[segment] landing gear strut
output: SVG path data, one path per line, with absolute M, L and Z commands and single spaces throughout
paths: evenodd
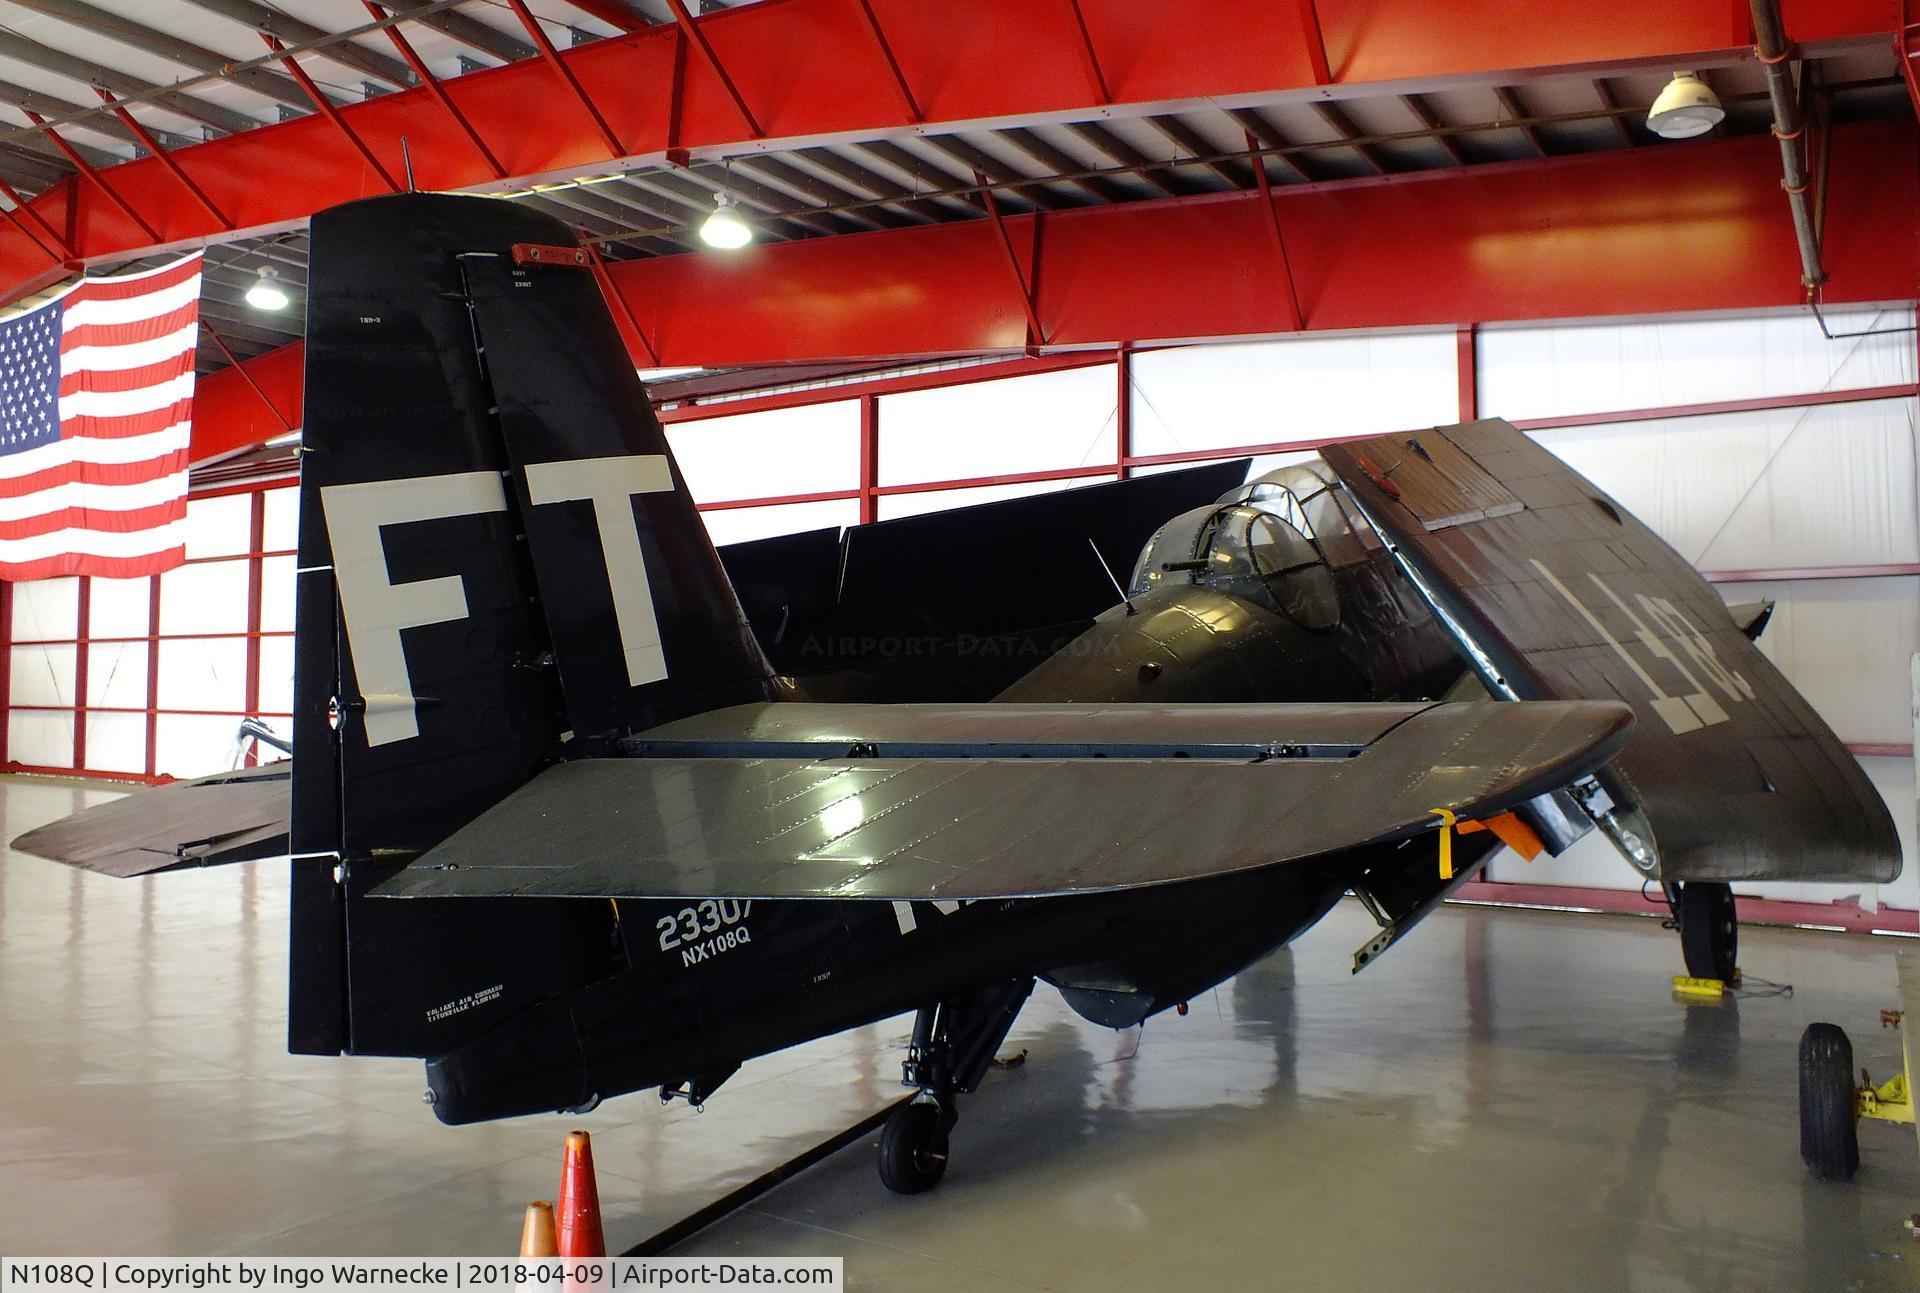
M 1728 884 L 1715 882 L 1688 881 L 1668 884 L 1667 894 L 1681 938 L 1684 959 L 1689 976 L 1732 984 L 1737 976 L 1737 921 L 1736 902 Z
M 1032 977 L 992 985 L 918 1010 L 903 1072 L 903 1084 L 917 1089 L 917 1095 L 887 1118 L 880 1142 L 879 1174 L 887 1188 L 899 1194 L 917 1194 L 933 1188 L 941 1179 L 948 1163 L 950 1134 L 958 1118 L 958 1095 L 975 1091 L 1034 985 Z

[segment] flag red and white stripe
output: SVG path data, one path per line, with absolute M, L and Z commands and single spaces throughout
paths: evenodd
M 85 280 L 58 300 L 0 324 L 0 578 L 18 581 L 68 575 L 127 577 L 155 575 L 182 563 L 202 258 L 196 255 L 161 268 L 119 277 Z

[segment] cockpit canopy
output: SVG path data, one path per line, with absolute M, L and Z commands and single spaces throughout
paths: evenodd
M 1379 542 L 1363 518 L 1342 498 L 1339 480 L 1324 463 L 1316 460 L 1272 471 L 1232 491 L 1213 504 L 1181 514 L 1160 526 L 1142 551 L 1129 586 L 1130 597 L 1176 583 L 1194 584 L 1255 602 L 1312 631 L 1329 630 L 1340 622 L 1340 601 L 1330 568 L 1359 561 Z

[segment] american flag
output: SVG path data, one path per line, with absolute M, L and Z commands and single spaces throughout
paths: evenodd
M 0 323 L 0 579 L 20 581 L 78 574 L 120 578 L 155 575 L 184 561 L 184 526 L 202 258 L 195 255 L 161 268 L 127 276 L 86 280 L 48 305 Z

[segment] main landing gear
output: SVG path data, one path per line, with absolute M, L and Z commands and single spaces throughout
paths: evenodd
M 1738 933 L 1736 903 L 1728 883 L 1688 881 L 1666 884 L 1666 893 L 1682 943 L 1683 955 L 1689 977 L 1731 984 L 1737 979 L 1737 947 Z
M 916 1194 L 929 1190 L 941 1181 L 948 1163 L 950 1134 L 958 1118 L 958 1095 L 975 1091 L 1034 985 L 1032 977 L 992 985 L 918 1010 L 903 1070 L 903 1084 L 917 1089 L 915 1096 L 886 1119 L 880 1142 L 879 1173 L 884 1185 L 898 1194 Z

